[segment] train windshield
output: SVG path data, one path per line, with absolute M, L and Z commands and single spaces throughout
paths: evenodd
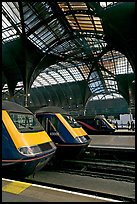
M 107 123 L 108 126 L 114 129 L 113 125 L 105 118 L 102 119 L 106 122 L 104 123 Z
M 66 120 L 73 128 L 78 128 L 82 126 L 80 125 L 79 125 L 75 119 L 73 117 L 69 115 L 63 115 L 63 116 Z
M 17 113 L 13 112 L 9 112 L 9 114 L 12 120 L 17 128 L 20 132 L 30 132 L 37 131 L 41 131 L 45 130 L 43 128 L 37 119 L 38 118 L 35 118 L 33 114 Z

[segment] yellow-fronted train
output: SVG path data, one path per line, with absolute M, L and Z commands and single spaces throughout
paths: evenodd
M 79 125 L 73 117 L 63 109 L 60 107 L 52 106 L 48 106 L 40 109 L 35 112 L 35 114 L 39 121 L 47 132 L 56 146 L 57 147 L 56 156 L 62 158 L 72 158 L 80 156 L 86 149 L 89 144 L 91 140 L 91 139 L 84 130 L 81 125 Z
M 2 101 L 2 168 L 3 172 L 8 171 L 9 174 L 19 177 L 25 177 L 30 175 L 41 169 L 45 166 L 55 153 L 57 148 L 47 133 L 32 112 L 26 108 L 16 103 L 9 101 Z
M 115 131 L 115 126 L 108 121 L 105 117 L 100 115 L 95 115 L 97 116 L 79 116 L 74 119 L 83 127 L 83 128 L 89 135 L 96 134 L 94 135 L 105 134 L 113 134 Z

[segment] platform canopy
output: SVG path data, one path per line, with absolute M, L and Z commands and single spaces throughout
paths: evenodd
M 124 97 L 129 104 L 129 88 L 134 89 L 135 55 L 135 2 L 89 2 L 85 1 L 81 2 L 59 2 L 51 0 L 43 2 L 35 2 L 31 1 L 25 2 L 20 1 L 16 2 L 2 2 L 2 95 L 3 99 L 12 100 L 29 107 L 38 107 L 51 105 L 55 105 L 74 109 L 80 107 L 84 107 L 89 98 L 99 97 Z M 127 86 L 124 86 L 125 81 L 120 78 L 120 74 L 127 76 L 132 74 L 132 80 L 126 77 Z

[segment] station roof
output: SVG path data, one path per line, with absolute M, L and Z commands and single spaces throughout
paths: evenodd
M 78 107 L 80 105 L 84 106 L 88 99 L 92 97 L 101 98 L 110 95 L 114 97 L 121 95 L 129 102 L 129 91 L 128 87 L 134 82 L 135 62 L 135 2 L 59 2 L 53 0 L 42 2 L 2 2 L 2 90 L 3 98 L 12 98 L 20 103 L 23 99 L 25 94 L 30 94 L 29 106 L 38 106 L 53 105 Z

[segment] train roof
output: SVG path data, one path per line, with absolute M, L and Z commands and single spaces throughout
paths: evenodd
M 27 113 L 31 114 L 30 113 L 32 114 L 33 113 L 26 108 L 14 102 L 8 101 L 4 101 L 3 99 L 2 104 L 2 110 L 6 110 L 12 112 L 13 111 L 14 112 Z
M 69 114 L 69 113 L 60 107 L 54 106 L 46 106 L 48 107 L 43 107 L 36 111 L 35 114 L 48 113 L 58 113 L 65 114 Z
M 87 116 L 79 116 L 75 118 L 76 120 L 80 119 L 78 120 L 83 119 L 92 119 L 99 118 L 103 118 L 103 116 L 99 115 L 94 115 L 96 116 L 90 115 L 92 116 L 89 115 Z

